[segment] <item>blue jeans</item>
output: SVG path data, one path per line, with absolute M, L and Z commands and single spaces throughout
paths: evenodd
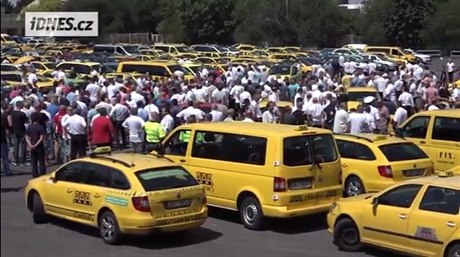
M 10 174 L 9 161 L 9 156 L 8 158 L 9 152 L 9 148 L 7 143 L 1 143 L 1 160 L 3 165 L 2 170 L 5 174 Z
M 14 156 L 14 161 L 19 164 L 20 162 L 25 163 L 26 161 L 26 150 L 27 152 L 26 145 L 25 134 L 26 133 L 18 135 L 18 134 L 13 135 Z

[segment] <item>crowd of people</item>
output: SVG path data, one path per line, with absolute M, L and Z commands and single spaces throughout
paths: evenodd
M 23 85 L 13 87 L 7 92 L 2 89 L 1 136 L 2 173 L 10 175 L 10 165 L 31 165 L 34 178 L 45 173 L 47 165 L 63 163 L 86 155 L 88 149 L 101 146 L 112 146 L 117 149 L 131 147 L 134 152 L 141 153 L 157 149 L 162 139 L 176 127 L 184 123 L 232 121 L 278 123 L 297 125 L 303 124 L 332 130 L 336 133 L 388 133 L 388 126 L 400 126 L 411 114 L 424 110 L 459 108 L 460 98 L 460 89 L 455 87 L 449 91 L 448 84 L 454 80 L 455 64 L 449 61 L 444 72 L 439 77 L 424 64 L 407 64 L 392 72 L 380 72 L 370 65 L 363 67 L 344 62 L 314 65 L 312 74 L 299 74 L 286 79 L 279 76 L 269 76 L 267 68 L 262 66 L 251 66 L 247 67 L 232 65 L 227 71 L 209 70 L 203 67 L 194 80 L 184 81 L 182 72 L 176 72 L 172 77 L 157 79 L 146 73 L 138 78 L 128 77 L 109 78 L 94 71 L 84 85 L 77 86 L 67 80 L 65 71 L 55 70 L 56 87 L 48 93 L 34 87 L 36 78 L 32 75 L 25 76 Z M 356 109 L 347 108 L 347 87 L 373 87 L 377 89 L 378 95 L 366 97 Z M 389 116 L 388 101 L 397 106 L 393 119 Z

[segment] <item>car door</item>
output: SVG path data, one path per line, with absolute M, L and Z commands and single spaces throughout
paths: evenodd
M 423 197 L 420 202 L 417 209 L 412 212 L 409 221 L 408 234 L 411 240 L 410 246 L 414 252 L 424 256 L 443 256 L 442 251 L 446 245 L 460 226 L 460 217 L 459 213 L 460 205 L 460 190 L 451 188 L 435 186 L 429 186 L 425 192 Z
M 407 233 L 409 218 L 414 200 L 421 189 L 423 185 L 415 184 L 405 184 L 389 190 L 374 198 L 373 204 L 370 204 L 364 207 L 362 229 L 362 233 L 361 237 L 363 242 L 381 246 L 387 248 L 398 250 L 402 250 L 406 249 L 410 242 Z
M 105 198 L 106 191 L 110 186 L 110 171 L 111 167 L 99 164 L 87 162 L 82 162 L 81 165 L 82 172 L 85 173 L 86 180 L 77 187 L 73 188 L 74 192 L 74 208 L 75 210 L 74 217 L 81 220 L 81 221 L 90 223 L 94 222 L 98 211 L 102 205 Z
M 427 148 L 426 152 L 431 157 L 434 162 L 435 172 L 445 171 L 460 165 L 460 118 L 436 116 L 434 120 L 432 128 L 427 136 Z
M 408 140 L 411 141 L 420 147 L 428 154 L 429 154 L 429 151 L 427 143 L 427 133 L 430 126 L 431 116 L 426 115 L 418 116 L 411 119 L 407 122 L 401 126 L 403 137 Z M 434 156 L 430 155 L 430 158 L 434 158 Z
M 163 141 L 162 145 L 164 150 L 165 156 L 171 159 L 176 163 L 183 164 L 187 164 L 187 156 L 190 156 L 189 152 L 192 138 L 192 133 L 191 129 L 181 129 L 176 131 Z
M 77 207 L 74 203 L 75 197 L 75 188 L 79 186 L 82 182 L 86 180 L 86 175 L 81 168 L 81 161 L 77 161 L 68 164 L 60 168 L 54 175 L 54 182 L 51 178 L 46 185 L 46 189 L 43 196 L 45 205 L 45 208 L 48 212 L 66 217 L 73 217 Z

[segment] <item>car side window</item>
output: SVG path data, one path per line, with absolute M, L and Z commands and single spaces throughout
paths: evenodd
M 91 163 L 83 163 L 82 166 L 83 172 L 89 173 L 88 178 L 84 183 L 90 185 L 105 187 L 109 187 L 110 183 L 110 176 L 109 169 L 105 166 L 97 164 Z
M 188 144 L 192 134 L 190 130 L 178 130 L 163 144 L 165 151 L 166 154 L 174 155 L 179 156 L 185 156 L 185 155 L 187 151 Z
M 436 117 L 434 123 L 432 134 L 432 139 L 436 140 L 440 140 L 460 142 L 460 118 L 438 117 Z
M 425 194 L 420 204 L 419 209 L 422 210 L 441 213 L 455 215 L 459 214 L 460 210 L 460 190 L 439 187 L 433 186 L 429 186 L 425 193 Z
M 266 149 L 267 142 L 266 138 L 226 133 L 221 133 L 201 131 L 196 131 L 195 138 L 192 150 L 192 156 L 194 157 L 215 160 L 261 165 L 265 165 Z
M 57 181 L 61 181 L 77 183 L 83 183 L 87 180 L 87 175 L 83 170 L 81 166 L 82 162 L 73 162 L 71 163 L 66 165 L 60 168 L 56 173 L 55 177 Z
M 367 146 L 359 143 L 344 141 L 346 140 L 336 140 L 339 150 L 341 157 L 345 158 L 361 160 L 376 160 L 376 158 L 374 154 L 371 149 Z
M 424 139 L 426 136 L 430 120 L 430 117 L 424 116 L 420 116 L 422 117 L 417 117 L 412 120 L 407 124 L 405 125 L 403 129 L 403 133 L 404 137 L 407 137 Z
M 393 206 L 394 207 L 409 208 L 423 185 L 415 184 L 411 184 L 409 185 L 404 185 L 393 189 L 385 193 L 378 197 L 378 201 L 379 205 Z
M 400 52 L 395 49 L 392 49 L 391 52 L 392 56 L 393 55 L 399 56 L 400 54 Z
M 109 168 L 109 169 L 111 176 L 111 180 L 110 187 L 123 190 L 130 189 L 130 184 L 128 180 L 124 174 L 118 170 L 113 168 Z

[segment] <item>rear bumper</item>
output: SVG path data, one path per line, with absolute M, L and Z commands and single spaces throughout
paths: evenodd
M 150 217 L 134 218 L 129 217 L 123 220 L 120 220 L 120 228 L 121 232 L 128 234 L 145 235 L 157 232 L 171 232 L 178 231 L 187 230 L 199 227 L 206 221 L 208 214 L 207 207 L 204 207 L 200 212 L 178 216 L 156 219 L 151 216 Z

